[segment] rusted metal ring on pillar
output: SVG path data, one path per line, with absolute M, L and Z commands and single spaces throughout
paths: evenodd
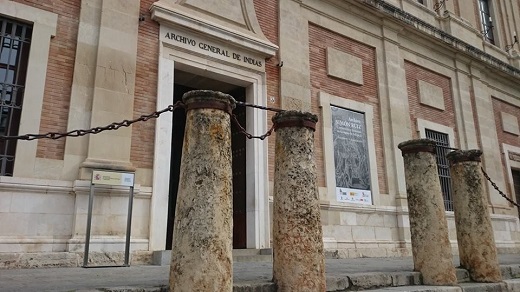
M 476 155 L 467 155 L 469 154 L 464 155 L 460 155 L 459 153 L 453 152 L 449 154 L 448 153 L 447 158 L 451 165 L 464 162 L 481 162 L 481 159 L 480 154 Z
M 303 119 L 298 120 L 294 119 L 295 120 L 290 120 L 280 121 L 275 124 L 275 130 L 282 128 L 289 127 L 306 127 L 314 131 L 316 127 L 316 123 L 315 122 Z
M 481 162 L 481 158 L 479 156 L 478 158 L 476 157 L 470 158 L 472 157 L 458 157 L 456 158 L 451 158 L 450 162 L 451 164 L 455 164 L 463 162 Z
M 195 101 L 189 103 L 185 105 L 186 111 L 188 111 L 194 109 L 217 109 L 222 110 L 231 115 L 232 113 L 232 105 L 224 102 L 214 101 Z
M 421 152 L 433 153 L 434 154 L 436 153 L 435 148 L 430 146 L 416 146 L 412 147 L 406 148 L 401 149 L 403 155 L 406 154 L 416 153 Z

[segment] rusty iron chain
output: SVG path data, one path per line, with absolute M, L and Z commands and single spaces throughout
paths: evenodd
M 88 134 L 97 134 L 103 132 L 103 131 L 116 130 L 122 127 L 127 127 L 137 122 L 146 121 L 157 118 L 162 114 L 166 112 L 173 112 L 179 108 L 184 108 L 182 101 L 179 101 L 174 104 L 167 107 L 162 110 L 157 111 L 147 115 L 142 115 L 134 120 L 124 120 L 120 122 L 115 122 L 103 127 L 95 127 L 88 129 L 73 130 L 68 132 L 50 132 L 43 134 L 27 134 L 16 136 L 0 136 L 0 140 L 22 140 L 29 141 L 39 139 L 49 139 L 56 140 L 65 137 L 77 137 L 84 136 Z M 268 132 L 260 136 L 255 136 L 247 132 L 240 124 L 234 114 L 230 115 L 238 127 L 241 133 L 245 135 L 249 139 L 258 139 L 262 140 L 271 135 L 274 130 L 274 124 Z M 243 106 L 251 107 L 259 109 L 278 112 L 282 112 L 284 110 L 235 101 L 238 105 Z
M 247 139 L 258 139 L 263 140 L 272 134 L 272 133 L 275 129 L 275 125 L 273 124 L 269 130 L 264 134 L 259 136 L 255 136 L 247 132 L 244 127 L 240 124 L 235 114 L 231 115 L 233 121 L 239 129 L 240 132 L 245 135 Z M 283 112 L 284 110 L 276 108 L 269 107 L 252 104 L 235 100 L 235 103 L 240 106 L 250 107 L 258 109 L 271 111 L 276 112 Z
M 499 193 L 501 196 L 509 202 L 517 207 L 520 207 L 520 205 L 518 204 L 510 198 L 498 188 L 498 186 L 493 182 L 489 176 L 484 170 L 481 166 L 481 169 L 485 177 Z
M 232 114 L 231 117 L 236 126 L 239 128 L 240 133 L 241 133 L 245 135 L 247 139 L 258 139 L 263 140 L 269 136 L 271 135 L 275 128 L 274 122 L 271 128 L 264 134 L 259 136 L 255 136 L 247 132 L 244 127 L 240 124 L 235 114 Z
M 485 178 L 490 182 L 493 187 L 502 197 L 515 206 L 520 208 L 520 204 L 518 204 L 510 198 L 505 193 L 501 191 L 497 185 L 493 182 L 489 176 L 485 171 L 483 167 L 481 167 L 481 170 Z M 460 149 L 454 148 L 452 148 L 447 146 L 437 145 L 437 147 L 445 148 L 449 150 L 458 150 Z
M 252 104 L 240 101 L 235 100 L 235 103 L 238 105 L 242 106 L 255 108 L 269 111 L 278 112 L 283 112 L 284 110 L 276 108 L 263 106 Z
M 109 130 L 116 130 L 122 127 L 127 127 L 137 122 L 146 121 L 157 118 L 162 114 L 166 112 L 172 112 L 179 108 L 183 108 L 184 104 L 180 101 L 179 101 L 174 104 L 167 107 L 162 110 L 157 111 L 147 115 L 142 115 L 138 118 L 131 120 L 124 120 L 120 122 L 115 122 L 106 126 L 102 127 L 94 127 L 89 129 L 85 129 L 75 130 L 63 133 L 55 132 L 51 132 L 44 134 L 28 134 L 17 136 L 0 136 L 0 140 L 24 140 L 28 141 L 38 139 L 51 139 L 56 140 L 65 137 L 76 137 L 83 136 L 89 134 L 97 134 Z

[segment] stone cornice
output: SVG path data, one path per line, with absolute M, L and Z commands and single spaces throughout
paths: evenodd
M 180 26 L 204 35 L 210 35 L 214 38 L 226 43 L 241 47 L 252 52 L 263 56 L 267 58 L 275 55 L 279 47 L 274 45 L 262 35 L 252 31 L 246 32 L 242 29 L 234 29 L 217 24 L 187 13 L 185 10 L 177 9 L 173 6 L 171 7 L 157 2 L 152 5 L 150 9 L 153 19 L 161 24 L 173 26 Z
M 520 78 L 520 69 L 508 64 L 465 42 L 438 28 L 405 11 L 382 0 L 361 0 L 361 2 L 372 7 L 389 16 L 410 27 L 412 27 L 437 39 L 446 45 L 450 46 L 455 49 L 483 62 L 513 77 Z

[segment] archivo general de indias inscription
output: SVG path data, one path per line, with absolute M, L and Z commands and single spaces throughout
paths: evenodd
M 259 58 L 253 57 L 244 52 L 241 52 L 237 50 L 220 43 L 215 42 L 209 39 L 201 38 L 200 36 L 181 31 L 173 30 L 169 29 L 163 33 L 163 40 L 174 45 L 212 57 L 227 61 L 244 66 L 260 69 L 264 67 L 263 59 Z
M 370 173 L 370 166 L 368 154 L 368 149 L 366 133 L 365 117 L 363 113 L 353 111 L 333 106 L 331 106 L 332 125 L 336 186 L 336 196 L 338 201 L 343 202 L 366 204 L 372 204 Z

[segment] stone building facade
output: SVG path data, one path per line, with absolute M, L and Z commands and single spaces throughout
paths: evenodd
M 403 161 L 396 144 L 409 139 L 429 137 L 450 148 L 483 150 L 483 167 L 496 184 L 515 201 L 520 193 L 520 48 L 515 34 L 520 31 L 520 2 L 515 0 L 207 0 L 135 0 L 113 1 L 91 0 L 0 0 L 0 89 L 2 97 L 1 135 L 60 132 L 101 126 L 161 110 L 181 98 L 190 89 L 210 89 L 230 93 L 239 101 L 277 108 L 309 111 L 319 115 L 315 150 L 325 249 L 333 256 L 345 257 L 410 255 L 410 236 Z M 0 268 L 52 265 L 79 265 L 85 242 L 88 198 L 93 169 L 135 173 L 135 192 L 131 244 L 134 262 L 150 262 L 152 252 L 170 249 L 185 116 L 180 112 L 162 114 L 160 118 L 99 134 L 58 139 L 1 142 L 0 211 Z M 239 133 L 233 134 L 234 177 L 234 249 L 263 249 L 271 246 L 271 216 L 275 134 L 264 141 L 246 139 Z M 100 187 L 95 195 L 90 250 L 106 256 L 119 254 L 124 249 L 128 189 Z M 487 191 L 497 247 L 503 252 L 520 249 L 519 211 L 488 184 Z M 238 107 L 235 113 L 248 132 L 259 135 L 270 129 L 272 112 Z M 449 192 L 450 176 L 439 160 L 452 247 L 456 250 L 456 234 Z

